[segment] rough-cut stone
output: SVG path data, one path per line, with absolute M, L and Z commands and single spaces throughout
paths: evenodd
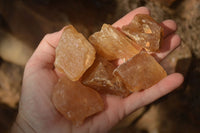
M 95 114 L 103 110 L 104 108 L 104 104 L 102 99 L 100 95 L 94 90 L 81 84 L 79 81 L 73 82 L 66 78 L 60 78 L 54 89 L 52 97 L 52 100 L 55 106 L 60 113 L 67 119 L 73 122 L 73 124 L 78 125 L 82 124 L 84 120 L 85 119 L 90 116 Z
M 92 88 L 96 90 L 100 93 L 103 94 L 113 94 L 118 95 L 122 97 L 124 97 L 131 93 L 129 92 L 131 91 L 126 90 L 124 86 L 120 84 L 116 84 L 116 80 L 113 75 L 113 72 L 116 67 L 111 63 L 109 62 L 105 59 L 101 57 L 97 57 L 94 63 L 86 72 L 83 76 L 82 81 L 83 84 Z
M 141 52 L 114 70 L 114 76 L 119 78 L 120 80 L 120 82 L 124 83 L 127 89 L 133 92 L 138 91 L 149 88 L 158 82 L 162 79 L 167 75 L 165 71 L 157 62 L 152 56 L 144 52 Z
M 133 19 L 130 24 L 127 25 L 122 27 L 122 31 L 128 36 L 137 44 L 141 46 L 147 50 L 147 51 L 151 51 L 153 52 L 158 51 L 162 42 L 163 33 L 163 29 L 153 18 L 148 15 L 144 14 L 137 14 Z
M 110 25 L 106 24 L 105 23 L 102 27 L 100 32 L 97 32 L 93 34 L 89 37 L 89 41 L 93 44 L 97 51 L 97 53 L 108 60 L 113 60 L 117 59 L 122 58 L 128 59 L 132 57 L 136 54 L 142 49 L 136 45 L 135 44 L 134 42 L 127 37 L 121 32 L 115 28 Z
M 83 35 L 77 32 L 75 28 L 71 25 L 70 25 L 66 27 L 63 32 L 60 40 L 58 45 L 56 49 L 56 54 L 55 67 L 60 71 L 65 73 L 70 80 L 75 81 L 79 80 L 79 79 L 83 74 L 93 63 L 95 59 L 95 50 L 91 44 L 87 41 Z

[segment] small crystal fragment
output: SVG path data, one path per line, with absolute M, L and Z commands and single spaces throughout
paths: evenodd
M 104 108 L 104 104 L 102 99 L 100 95 L 94 90 L 81 84 L 79 81 L 74 82 L 69 80 L 69 79 L 62 77 L 64 78 L 60 78 L 55 87 L 53 92 L 52 99 L 53 103 L 58 111 L 67 119 L 73 122 L 73 124 L 78 125 L 82 124 L 84 120 L 88 117 L 97 113 L 103 110 Z
M 151 51 L 153 52 L 158 51 L 162 42 L 163 33 L 163 29 L 153 18 L 148 15 L 144 14 L 137 14 L 131 22 L 131 23 L 127 25 L 122 27 L 122 31 L 128 36 L 137 44 L 141 46 L 147 50 L 147 51 Z
M 155 59 L 150 55 L 144 52 L 141 52 L 114 70 L 114 76 L 119 78 L 120 82 L 124 83 L 124 84 L 128 90 L 129 90 L 132 92 L 138 91 L 149 88 L 160 81 L 162 79 L 167 76 L 166 72 L 165 71 Z
M 113 60 L 121 58 L 125 58 L 128 59 L 132 57 L 136 54 L 141 50 L 141 48 L 137 46 L 135 46 L 134 42 L 123 34 L 123 33 L 118 30 L 110 25 L 106 24 L 105 23 L 102 27 L 100 32 L 97 32 L 90 36 L 89 39 L 89 40 L 94 46 L 97 51 L 97 53 L 108 60 Z
M 70 80 L 75 81 L 79 80 L 79 79 L 87 69 L 91 66 L 94 61 L 95 57 L 95 53 L 96 53 L 94 48 L 86 39 L 83 35 L 77 32 L 75 28 L 71 25 L 69 25 L 64 29 L 60 40 L 58 45 L 56 49 L 56 54 L 55 67 L 60 71 L 65 73 Z
M 82 82 L 83 84 L 92 88 L 96 90 L 102 94 L 113 94 L 118 95 L 122 97 L 128 96 L 127 95 L 131 93 L 127 90 L 125 88 L 123 85 L 119 84 L 116 83 L 116 80 L 113 75 L 113 72 L 116 67 L 111 63 L 109 62 L 105 59 L 101 57 L 97 57 L 95 60 L 94 64 L 86 71 L 82 78 Z

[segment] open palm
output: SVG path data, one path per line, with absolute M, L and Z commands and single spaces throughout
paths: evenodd
M 180 85 L 183 81 L 183 76 L 177 73 L 169 75 L 158 83 L 152 87 L 143 91 L 134 93 L 127 97 L 123 99 L 117 96 L 107 95 L 103 96 L 106 106 L 104 111 L 87 119 L 81 127 L 75 127 L 58 112 L 53 105 L 51 100 L 52 90 L 58 79 L 57 73 L 54 68 L 53 64 L 55 59 L 55 49 L 62 33 L 62 29 L 61 31 L 54 33 L 46 35 L 28 62 L 25 69 L 23 83 L 22 91 L 17 119 L 13 128 L 13 132 L 25 132 L 32 133 L 30 132 L 45 133 L 69 133 L 74 132 L 89 133 L 106 132 L 110 129 L 116 124 L 123 118 L 135 110 L 152 102 L 164 95 L 172 91 Z M 161 52 L 154 55 L 158 61 L 162 60 L 166 56 L 172 51 L 180 44 L 180 40 L 179 36 L 174 33 L 176 30 L 176 25 L 174 21 L 170 20 L 164 20 L 161 24 L 164 28 L 165 37 L 161 48 Z M 149 14 L 149 10 L 145 7 L 141 7 L 134 10 L 112 25 L 116 27 L 121 27 L 131 21 L 135 14 Z

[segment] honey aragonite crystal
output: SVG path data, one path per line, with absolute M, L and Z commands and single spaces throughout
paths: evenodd
M 89 37 L 89 41 L 92 43 L 96 50 L 98 54 L 108 60 L 113 60 L 117 59 L 122 58 L 128 59 L 132 57 L 140 51 L 142 49 L 139 47 L 134 45 L 134 42 L 125 35 L 120 31 L 108 24 L 104 24 L 101 29 L 102 30 L 93 34 Z
M 114 73 L 114 76 L 118 78 L 120 82 L 122 82 L 126 87 L 126 88 L 132 92 L 138 91 L 149 88 L 160 81 L 161 80 L 168 75 L 166 73 L 165 71 L 159 63 L 150 55 L 145 52 L 141 52 L 126 62 L 116 68 L 113 73 Z
M 58 45 L 56 49 L 56 53 L 55 66 L 58 70 L 65 73 L 70 80 L 75 81 L 79 80 L 80 78 L 83 74 L 93 63 L 95 59 L 95 54 L 96 52 L 94 48 L 81 33 L 78 33 L 76 29 L 71 25 L 69 25 L 64 29 Z
M 111 63 L 105 59 L 101 57 L 97 56 L 94 63 L 93 64 L 85 73 L 82 78 L 82 80 L 81 82 L 85 85 L 90 87 L 98 91 L 99 93 L 104 94 L 112 94 L 117 95 L 123 97 L 128 96 L 126 95 L 130 94 L 130 91 L 126 90 L 124 86 L 122 84 L 118 84 L 117 85 L 116 80 L 113 75 L 113 72 L 116 67 Z
M 52 101 L 58 111 L 67 119 L 71 121 L 72 121 L 73 124 L 78 126 L 81 125 L 86 118 L 99 112 L 103 110 L 104 108 L 104 103 L 100 95 L 94 90 L 81 84 L 79 81 L 75 81 L 75 82 L 70 80 L 65 77 L 63 77 L 59 79 L 59 80 L 55 86 L 55 87 L 52 94 Z
M 163 39 L 163 29 L 153 18 L 148 15 L 144 14 L 137 14 L 130 23 L 130 24 L 127 25 L 122 27 L 122 31 L 129 37 L 137 44 L 141 46 L 147 50 L 148 51 L 154 52 L 159 51 L 159 49 Z

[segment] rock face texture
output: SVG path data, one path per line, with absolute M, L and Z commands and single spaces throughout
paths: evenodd
M 24 70 L 22 66 L 17 66 L 19 65 L 14 64 L 4 61 L 1 60 L 0 67 L 0 119 L 0 132 L 7 132 L 11 129 L 10 128 L 15 120 L 17 112 L 18 104 L 20 96 L 21 86 L 23 71 Z
M 17 66 L 17 65 L 6 62 L 5 62 L 1 64 L 0 69 L 0 98 L 0 102 L 5 104 L 12 108 L 16 108 L 20 97 L 21 84 L 22 80 L 23 68 L 21 66 Z
M 17 38 L 11 34 L 4 30 L 0 29 L 0 35 L 2 38 L 1 37 L 0 50 L 0 57 L 4 60 L 21 66 L 25 66 L 26 63 L 31 56 L 34 50 L 33 48 L 29 46 L 24 42 Z

